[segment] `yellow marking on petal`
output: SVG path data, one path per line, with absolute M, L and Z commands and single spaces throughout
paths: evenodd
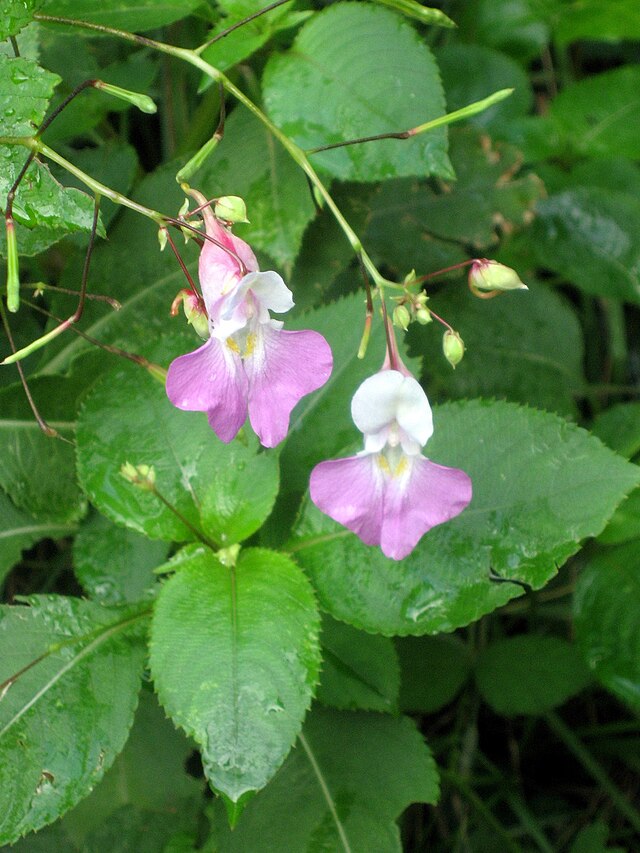
M 408 467 L 408 461 L 407 457 L 403 455 L 399 461 L 398 464 L 393 472 L 393 476 L 397 477 L 402 475 Z
M 239 348 L 238 344 L 234 341 L 232 337 L 227 337 L 226 342 L 227 346 L 234 352 L 238 354 L 241 354 L 240 348 Z
M 393 475 L 387 459 L 382 454 L 378 454 L 376 460 L 378 465 L 383 472 L 388 475 Z
M 247 336 L 245 348 L 244 357 L 246 358 L 251 356 L 255 348 L 256 342 L 256 333 L 249 333 Z

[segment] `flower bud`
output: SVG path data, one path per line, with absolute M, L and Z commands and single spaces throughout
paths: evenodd
M 107 83 L 101 80 L 96 80 L 93 84 L 94 88 L 99 89 L 108 93 L 135 106 L 141 111 L 148 114 L 155 114 L 157 111 L 157 107 L 153 100 L 145 94 L 132 91 Z
M 422 325 L 426 325 L 432 321 L 432 316 L 429 310 L 425 307 L 417 308 L 416 315 L 416 319 L 418 323 Z
M 406 331 L 411 321 L 411 316 L 408 309 L 403 305 L 398 305 L 393 312 L 393 325 Z
M 158 239 L 161 253 L 165 249 L 167 244 L 168 238 L 168 233 L 166 227 L 161 227 L 158 231 Z
M 518 289 L 528 289 L 526 285 L 522 283 L 516 271 L 494 260 L 478 259 L 473 262 L 469 274 L 469 285 L 482 292 L 497 291 L 504 291 Z
M 242 198 L 235 196 L 223 196 L 216 201 L 214 207 L 214 213 L 217 218 L 225 222 L 232 223 L 244 223 L 248 222 L 245 202 Z
M 199 337 L 206 340 L 210 337 L 209 332 L 208 317 L 201 299 L 193 291 L 184 289 L 178 293 L 171 306 L 170 315 L 175 317 L 178 314 L 180 302 L 182 302 L 183 309 L 187 320 L 194 328 Z
M 459 364 L 463 357 L 465 349 L 464 344 L 458 333 L 451 330 L 447 330 L 444 335 L 443 340 L 443 350 L 445 357 L 454 369 Z
M 131 484 L 143 489 L 154 492 L 156 479 L 156 475 L 154 467 L 145 464 L 141 464 L 136 466 L 127 461 L 121 466 L 120 471 L 121 476 Z

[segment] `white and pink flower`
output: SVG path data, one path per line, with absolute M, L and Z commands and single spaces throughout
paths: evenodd
M 292 409 L 302 397 L 320 387 L 327 381 L 332 369 L 332 353 L 325 339 L 315 331 L 282 331 L 283 322 L 272 319 L 269 312 L 286 313 L 294 304 L 291 292 L 279 275 L 272 271 L 261 272 L 251 248 L 243 241 L 229 232 L 207 208 L 204 212 L 207 239 L 202 249 L 199 262 L 199 277 L 209 325 L 209 339 L 199 349 L 175 359 L 169 367 L 166 385 L 168 397 L 175 406 L 184 410 L 206 412 L 211 427 L 223 442 L 231 442 L 248 417 L 263 446 L 274 447 L 286 437 Z
M 437 464 L 422 456 L 421 450 L 433 433 L 432 411 L 425 392 L 398 359 L 398 369 L 388 369 L 386 363 L 382 370 L 362 383 L 353 397 L 351 408 L 353 422 L 364 435 L 364 450 L 352 457 L 322 462 L 313 469 L 310 482 L 311 500 L 325 513 L 357 534 L 366 545 L 379 545 L 386 556 L 398 560 L 408 555 L 427 531 L 461 513 L 470 502 L 472 495 L 471 479 L 463 471 Z

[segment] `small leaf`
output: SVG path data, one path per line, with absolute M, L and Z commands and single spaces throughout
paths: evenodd
M 73 545 L 74 572 L 87 593 L 104 604 L 119 604 L 136 601 L 149 596 L 156 581 L 153 569 L 160 565 L 167 556 L 168 548 L 165 543 L 154 542 L 132 531 L 116 526 L 99 514 L 93 514 L 79 529 Z
M 34 12 L 38 9 L 43 0 L 8 0 L 4 4 L 2 10 L 2 18 L 0 21 L 0 40 L 4 40 L 10 36 L 15 36 L 28 24 L 32 21 Z
M 34 61 L 21 57 L 9 57 L 0 53 L 0 136 L 31 137 L 44 117 L 50 99 L 56 86 L 60 81 L 60 77 L 42 68 Z M 26 160 L 27 148 L 22 150 Z
M 89 793 L 123 747 L 132 722 L 143 663 L 143 648 L 135 632 L 145 614 L 101 607 L 79 599 L 35 596 L 29 599 L 30 606 L 0 607 L 0 682 L 4 682 L 44 654 L 44 658 L 22 674 L 3 691 L 0 707 L 0 843 L 11 843 L 23 834 L 53 821 Z
M 576 640 L 590 668 L 598 679 L 609 691 L 636 709 L 640 708 L 640 614 L 638 608 L 640 592 L 640 539 L 617 547 L 601 550 L 590 556 L 579 577 L 573 603 Z
M 263 80 L 265 102 L 268 112 L 281 129 L 305 149 L 371 135 L 407 130 L 444 114 L 444 98 L 436 64 L 429 50 L 411 26 L 391 11 L 366 4 L 337 3 L 312 18 L 302 29 L 289 53 L 271 56 Z M 376 141 L 315 154 L 312 158 L 314 164 L 341 180 L 372 181 L 410 175 L 436 175 L 447 178 L 454 176 L 446 152 L 446 129 L 440 128 L 411 139 Z M 351 38 L 356 31 L 359 39 Z
M 319 660 L 318 630 L 319 620 L 311 587 L 302 573 L 288 558 L 270 551 L 255 549 L 241 552 L 236 568 L 224 568 L 211 553 L 196 554 L 161 588 L 152 625 L 150 667 L 161 702 L 172 719 L 200 744 L 206 774 L 213 788 L 225 794 L 233 803 L 266 785 L 286 756 L 299 731 L 318 676 Z
M 555 574 L 556 568 L 578 549 L 581 538 L 599 534 L 619 502 L 640 480 L 640 470 L 609 450 L 589 434 L 555 416 L 501 402 L 470 401 L 435 408 L 435 432 L 426 449 L 433 462 L 459 467 L 470 475 L 473 485 L 473 502 L 459 517 L 430 531 L 407 558 L 398 562 L 385 558 L 377 548 L 364 545 L 356 536 L 327 518 L 308 502 L 304 507 L 289 548 L 311 577 L 322 607 L 339 619 L 366 630 L 390 635 L 436 633 L 467 624 L 523 592 L 516 584 L 491 581 L 492 574 L 540 588 Z
M 543 637 L 535 635 L 524 635 L 495 642 L 486 647 L 480 655 L 476 665 L 476 681 L 481 694 L 496 713 L 507 716 L 523 714 L 542 714 L 559 706 L 586 687 L 590 680 L 589 672 L 584 665 L 577 647 L 555 637 Z
M 401 850 L 400 833 L 395 821 L 403 809 L 413 801 L 436 803 L 439 793 L 437 768 L 422 737 L 409 719 L 365 712 L 342 712 L 316 707 L 308 717 L 300 742 L 269 786 L 249 803 L 238 825 L 232 832 L 225 827 L 218 804 L 213 805 L 214 837 L 219 853 L 246 853 L 250 851 L 268 851 L 272 853 L 309 853 L 313 851 L 346 851 L 374 853 L 387 853 Z
M 103 513 L 112 520 L 153 538 L 187 541 L 194 539 L 195 533 L 168 509 L 154 494 L 135 488 L 120 475 L 120 468 L 125 462 L 153 466 L 157 479 L 157 489 L 190 523 L 225 546 L 242 540 L 259 528 L 269 513 L 278 488 L 278 462 L 276 453 L 257 453 L 258 443 L 254 436 L 248 436 L 246 445 L 237 440 L 225 446 L 209 428 L 205 414 L 182 412 L 172 406 L 162 385 L 135 365 L 126 365 L 105 376 L 87 400 L 79 416 L 77 432 L 79 477 L 90 498 Z
M 438 637 L 416 637 L 396 638 L 395 643 L 400 661 L 402 679 L 400 693 L 400 707 L 403 712 L 429 714 L 436 712 L 453 700 L 468 679 L 471 671 L 471 657 L 468 649 L 457 637 L 447 636 Z
M 325 616 L 321 634 L 323 662 L 322 676 L 317 695 L 318 700 L 322 703 L 340 709 L 356 709 L 394 712 L 397 708 L 397 701 L 400 682 L 400 673 L 397 656 L 391 641 L 386 638 L 365 633 Z

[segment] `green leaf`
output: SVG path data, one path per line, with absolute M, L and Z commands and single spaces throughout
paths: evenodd
M 2 18 L 0 22 L 0 40 L 4 40 L 10 36 L 15 36 L 26 26 L 32 21 L 34 12 L 38 9 L 41 4 L 42 0 L 7 0 L 2 9 Z
M 533 0 L 501 0 L 500 4 L 492 0 L 469 0 L 460 5 L 456 20 L 459 26 L 459 36 L 465 42 L 471 41 L 502 50 L 527 67 L 531 60 L 538 58 L 549 41 L 549 33 L 538 3 Z
M 246 23 L 204 50 L 200 56 L 220 71 L 224 71 L 249 57 L 269 41 L 272 36 L 282 30 L 295 26 L 310 17 L 311 11 L 301 12 L 291 11 L 290 5 L 286 4 L 270 11 Z M 208 34 L 207 40 L 220 34 L 235 24 L 266 7 L 263 0 L 223 0 L 218 4 L 226 15 Z M 210 87 L 214 81 L 209 77 L 205 77 L 201 86 L 201 91 Z
M 636 709 L 640 707 L 640 615 L 637 604 L 640 593 L 640 541 L 636 540 L 617 547 L 598 551 L 589 557 L 578 579 L 573 604 L 576 639 L 586 661 L 596 677 L 610 692 Z
M 468 649 L 457 637 L 442 636 L 438 637 L 414 637 L 396 638 L 395 645 L 399 656 L 401 671 L 400 707 L 403 712 L 429 714 L 436 712 L 453 700 L 469 678 L 471 670 L 471 657 Z
M 30 137 L 41 123 L 54 90 L 60 81 L 60 77 L 42 68 L 34 61 L 21 57 L 9 57 L 0 53 L 0 136 Z M 24 152 L 26 160 L 27 148 Z
M 333 522 L 307 501 L 289 548 L 311 577 L 322 606 L 335 617 L 363 629 L 388 635 L 436 633 L 467 624 L 523 592 L 516 584 L 492 582 L 490 572 L 540 588 L 578 547 L 581 539 L 598 534 L 623 496 L 639 483 L 640 470 L 610 451 L 588 433 L 555 416 L 501 402 L 474 401 L 437 407 L 435 411 L 435 432 L 426 452 L 437 463 L 459 467 L 471 476 L 474 492 L 472 503 L 459 517 L 428 532 L 411 555 L 399 562 L 385 558 L 377 548 L 364 545 L 356 536 Z
M 160 814 L 151 810 L 138 810 L 126 805 L 114 813 L 88 836 L 82 848 L 83 853 L 132 853 L 159 853 L 193 853 L 196 849 L 196 832 L 198 816 L 193 809 L 185 814 L 182 803 L 176 803 L 175 814 Z
M 608 446 L 628 459 L 640 454 L 640 401 L 615 405 L 596 416 L 591 426 L 591 431 Z
M 104 604 L 118 604 L 137 601 L 152 594 L 157 579 L 153 569 L 163 563 L 169 550 L 165 543 L 152 541 L 132 531 L 118 527 L 99 514 L 93 514 L 80 528 L 74 542 L 73 553 L 75 574 L 87 593 Z
M 264 786 L 282 763 L 299 731 L 317 679 L 320 659 L 318 640 L 319 619 L 311 586 L 297 567 L 285 556 L 259 549 L 242 551 L 236 568 L 223 567 L 211 553 L 195 554 L 160 590 L 152 625 L 150 666 L 161 703 L 173 720 L 200 744 L 206 774 L 213 787 L 236 803 L 245 795 Z
M 607 841 L 609 834 L 608 826 L 602 821 L 596 821 L 596 822 L 582 828 L 574 839 L 571 847 L 569 853 L 613 853 L 612 849 L 607 847 Z
M 272 782 L 248 804 L 238 825 L 232 832 L 225 826 L 220 807 L 213 806 L 214 828 L 213 837 L 220 853 L 245 853 L 249 851 L 276 853 L 309 853 L 313 851 L 366 851 L 370 853 L 397 853 L 401 850 L 400 833 L 395 821 L 403 809 L 413 801 L 436 803 L 439 791 L 436 765 L 422 737 L 409 719 L 371 713 L 327 710 L 316 707 L 308 717 L 300 743 Z
M 262 124 L 245 109 L 233 111 L 225 127 L 225 140 L 199 174 L 199 184 L 207 196 L 234 195 L 241 196 L 246 201 L 250 225 L 236 228 L 238 235 L 266 253 L 285 268 L 287 275 L 299 249 L 305 227 L 314 215 L 314 208 L 308 186 L 303 173 L 289 155 Z
M 512 87 L 514 91 L 510 97 L 473 117 L 469 121 L 476 126 L 499 134 L 501 128 L 514 119 L 528 114 L 532 106 L 533 98 L 527 74 L 517 62 L 499 51 L 478 44 L 450 44 L 436 50 L 435 54 L 440 70 L 445 91 L 448 111 L 454 111 L 483 98 L 496 91 Z
M 0 610 L 0 681 L 4 682 L 43 655 L 43 659 L 23 672 L 4 690 L 0 710 L 0 843 L 11 843 L 23 834 L 51 822 L 89 793 L 123 746 L 133 719 L 142 668 L 143 649 L 135 632 L 143 614 L 99 607 L 89 602 L 55 596 L 33 597 L 28 600 L 31 607 L 3 606 Z
M 43 13 L 64 17 L 78 19 L 127 30 L 146 30 L 166 25 L 181 19 L 189 14 L 200 4 L 201 0 L 138 0 L 134 3 L 123 2 L 123 0 L 102 0 L 97 6 L 94 0 L 44 0 L 42 7 Z
M 41 413 L 66 441 L 46 436 L 39 427 L 30 408 L 21 385 L 14 385 L 0 391 L 0 439 L 2 450 L 0 454 L 0 485 L 10 496 L 15 505 L 40 520 L 65 524 L 75 521 L 86 512 L 86 502 L 76 480 L 73 439 L 75 408 L 69 381 L 61 377 L 47 377 L 31 382 L 30 388 Z
M 106 375 L 88 398 L 79 416 L 77 429 L 78 469 L 80 481 L 93 503 L 110 519 L 153 538 L 187 541 L 194 539 L 195 533 L 154 495 L 132 485 L 121 476 L 120 469 L 124 463 L 152 465 L 156 470 L 158 491 L 189 523 L 224 545 L 243 540 L 260 527 L 270 511 L 278 488 L 278 462 L 276 453 L 257 453 L 258 440 L 248 433 L 244 444 L 238 439 L 228 445 L 220 442 L 211 429 L 204 414 L 182 412 L 171 405 L 162 384 L 135 365 L 126 365 Z
M 43 538 L 61 538 L 72 534 L 75 530 L 75 525 L 68 523 L 56 523 L 37 520 L 23 510 L 18 509 L 6 494 L 0 490 L 0 584 L 19 559 L 22 551 L 27 549 Z
M 580 325 L 575 313 L 563 297 L 544 285 L 528 280 L 531 290 L 509 293 L 492 300 L 481 300 L 471 295 L 463 281 L 452 280 L 429 301 L 429 305 L 457 329 L 465 342 L 466 356 L 454 371 L 442 356 L 442 331 L 433 324 L 424 327 L 414 324 L 410 329 L 408 337 L 410 352 L 423 355 L 423 376 L 431 401 L 480 396 L 501 398 L 554 411 L 577 418 L 576 396 L 584 387 L 583 365 L 584 347 Z
M 554 15 L 553 30 L 554 37 L 560 44 L 567 44 L 584 39 L 606 41 L 623 41 L 640 39 L 640 8 L 635 0 L 616 0 L 615 4 L 603 3 L 599 0 L 572 0 L 559 4 L 551 4 L 551 9 Z
M 540 202 L 537 207 L 537 216 L 529 240 L 538 264 L 560 274 L 580 289 L 590 294 L 606 296 L 636 303 L 640 302 L 640 201 L 629 194 L 593 187 L 579 187 L 560 193 Z
M 263 83 L 265 104 L 270 115 L 283 131 L 305 149 L 375 134 L 404 131 L 444 114 L 444 99 L 437 67 L 429 50 L 411 26 L 391 11 L 366 4 L 338 3 L 316 15 L 304 26 L 287 54 L 272 56 L 265 70 Z M 313 155 L 313 163 L 337 178 L 364 182 L 411 175 L 436 175 L 450 179 L 453 175 L 446 151 L 447 129 L 440 128 L 407 140 L 386 140 L 345 147 Z
M 582 660 L 577 647 L 557 637 L 545 637 L 534 635 L 523 635 L 494 642 L 484 649 L 477 660 L 475 674 L 477 686 L 482 696 L 496 713 L 507 716 L 523 714 L 542 714 L 559 706 L 586 687 L 590 680 L 589 673 Z
M 400 677 L 397 655 L 390 639 L 365 633 L 325 616 L 323 620 L 321 637 L 323 661 L 322 677 L 317 694 L 318 701 L 340 709 L 396 712 Z

